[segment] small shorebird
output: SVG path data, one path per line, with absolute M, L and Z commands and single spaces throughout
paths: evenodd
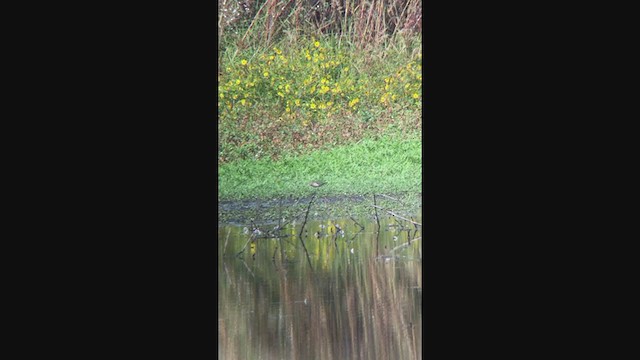
M 309 185 L 313 187 L 317 187 L 316 188 L 324 185 L 325 183 L 326 182 L 318 181 L 314 181 L 309 184 Z

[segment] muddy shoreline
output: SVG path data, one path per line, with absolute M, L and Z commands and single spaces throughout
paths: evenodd
M 309 217 L 316 219 L 329 219 L 339 217 L 352 217 L 375 216 L 373 193 L 369 195 L 338 195 L 318 197 L 309 196 L 305 197 L 290 197 L 271 199 L 265 199 L 225 200 L 218 203 L 218 220 L 219 226 L 230 225 L 245 225 L 251 222 L 266 224 L 277 223 L 283 219 L 301 218 L 309 208 Z M 421 211 L 422 203 L 422 193 L 405 194 L 376 194 L 376 205 L 408 214 L 415 214 Z M 309 204 L 313 198 L 310 209 Z

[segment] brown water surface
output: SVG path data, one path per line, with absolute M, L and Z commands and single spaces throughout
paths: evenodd
M 305 224 L 301 242 L 299 235 L 302 223 L 288 225 L 282 230 L 272 232 L 280 238 L 267 238 L 269 229 L 261 227 L 261 234 L 254 235 L 256 240 L 251 242 L 252 226 L 223 226 L 219 228 L 218 295 L 218 334 L 219 354 L 221 359 L 420 359 L 422 354 L 422 251 L 422 227 L 393 217 L 380 219 L 380 232 L 375 219 L 337 219 L 333 221 L 311 220 Z M 414 222 L 421 223 L 421 214 L 413 217 Z

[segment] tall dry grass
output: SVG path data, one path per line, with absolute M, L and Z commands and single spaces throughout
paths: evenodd
M 219 51 L 224 41 L 233 41 L 239 48 L 256 45 L 267 47 L 284 35 L 294 42 L 300 35 L 310 35 L 335 34 L 345 41 L 349 41 L 363 49 L 380 46 L 388 39 L 400 35 L 412 35 L 421 31 L 422 23 L 422 0 L 241 0 L 219 0 L 218 26 Z

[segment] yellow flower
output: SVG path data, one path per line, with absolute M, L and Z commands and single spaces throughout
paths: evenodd
M 415 93 L 412 95 L 414 99 L 418 99 L 419 97 L 420 96 L 416 93 Z
M 247 60 L 246 59 L 242 59 L 241 62 L 241 63 L 243 66 L 247 64 Z
M 290 107 L 286 107 L 286 112 L 288 113 L 292 112 L 291 111 Z
M 294 101 L 296 106 L 299 106 L 300 104 L 300 99 L 297 99 Z
M 265 78 L 269 76 L 269 74 L 266 70 L 263 74 L 263 75 Z
M 282 53 L 281 50 L 276 47 L 274 47 L 274 51 L 279 55 Z
M 243 105 L 245 105 L 246 101 L 246 99 L 242 99 L 241 101 L 240 99 L 240 104 Z
M 224 99 L 224 93 L 220 93 L 220 95 L 219 95 L 221 99 Z
M 349 105 L 350 107 L 354 107 L 359 101 L 359 98 L 356 98 L 354 99 L 350 101 L 349 100 Z
M 237 85 L 239 85 L 241 82 L 238 78 L 235 83 Z
M 312 109 L 316 109 L 316 104 L 312 102 L 310 105 L 311 110 Z
M 314 44 L 314 45 L 316 48 L 320 46 L 320 44 L 317 40 Z

